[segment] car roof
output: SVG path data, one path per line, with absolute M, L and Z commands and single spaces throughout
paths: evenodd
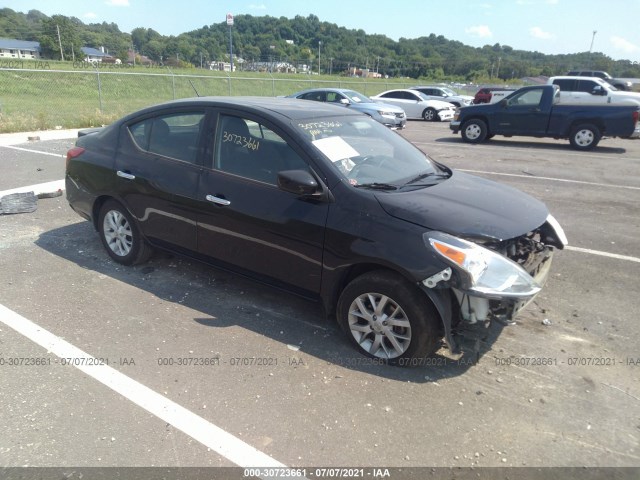
M 295 98 L 273 97 L 248 97 L 239 96 L 235 97 L 223 96 L 209 96 L 207 97 L 198 97 L 175 100 L 162 103 L 148 107 L 131 114 L 123 119 L 124 120 L 167 108 L 211 107 L 228 108 L 236 108 L 254 113 L 274 115 L 292 120 L 305 119 L 315 116 L 352 115 L 361 115 L 357 112 L 351 112 L 340 106 L 329 103 L 317 102 L 303 102 Z
M 384 91 L 378 94 L 379 95 L 385 94 L 385 93 L 401 91 L 406 91 L 414 93 L 415 91 L 410 88 L 407 88 L 403 89 L 393 89 Z
M 556 79 L 564 80 L 562 79 L 571 80 L 592 80 L 597 82 L 598 83 L 602 83 L 609 84 L 604 79 L 597 77 L 589 77 L 577 75 L 565 75 L 563 76 L 558 76 L 550 77 L 551 82 L 552 81 Z
M 318 88 L 308 89 L 297 92 L 291 95 L 299 95 L 305 93 L 318 92 L 322 91 L 339 92 L 341 93 L 346 92 L 351 92 L 356 90 L 345 88 L 325 87 L 323 88 Z

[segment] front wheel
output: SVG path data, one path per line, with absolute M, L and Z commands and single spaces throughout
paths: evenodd
M 461 130 L 461 133 L 463 140 L 469 143 L 480 143 L 484 141 L 487 137 L 487 127 L 485 122 L 481 120 L 477 119 L 471 119 L 464 123 Z
M 440 319 L 436 310 L 423 292 L 395 272 L 381 270 L 368 273 L 354 279 L 343 291 L 338 302 L 337 312 L 338 322 L 353 344 L 365 355 L 383 360 L 391 364 L 403 366 L 412 364 L 411 360 L 427 357 L 437 349 L 439 339 L 438 330 Z
M 601 138 L 601 134 L 598 128 L 590 124 L 582 124 L 573 128 L 570 135 L 570 143 L 572 147 L 578 150 L 590 150 L 596 147 Z
M 426 121 L 439 121 L 438 113 L 437 112 L 434 108 L 430 107 L 429 107 L 424 110 L 423 115 L 423 119 Z
M 98 226 L 101 239 L 104 246 L 110 257 L 117 262 L 124 265 L 132 265 L 146 261 L 151 254 L 151 250 L 140 233 L 137 225 L 129 213 L 121 204 L 114 200 L 107 200 L 100 210 Z

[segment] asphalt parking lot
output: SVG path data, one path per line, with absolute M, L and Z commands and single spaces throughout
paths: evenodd
M 261 464 L 266 459 L 291 467 L 538 467 L 640 467 L 640 325 L 637 317 L 640 286 L 640 141 L 605 139 L 592 153 L 575 152 L 565 140 L 498 138 L 481 145 L 466 145 L 443 124 L 414 121 L 401 134 L 441 163 L 519 188 L 545 202 L 566 231 L 571 248 L 557 254 L 547 287 L 519 317 L 517 325 L 470 330 L 464 356 L 459 362 L 438 354 L 429 365 L 406 369 L 373 364 L 353 350 L 337 326 L 325 318 L 320 305 L 181 258 L 158 254 L 149 263 L 128 269 L 112 262 L 103 250 L 96 231 L 69 208 L 64 196 L 40 200 L 34 213 L 0 216 L 0 424 L 0 462 L 2 466 L 132 466 L 205 467 Z M 64 179 L 64 155 L 74 139 L 25 141 L 0 148 L 0 191 Z M 112 368 L 96 372 L 75 359 L 91 357 Z

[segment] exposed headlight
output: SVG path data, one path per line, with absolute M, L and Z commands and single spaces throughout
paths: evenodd
M 462 284 L 458 287 L 465 290 L 489 297 L 499 297 L 522 298 L 534 296 L 543 288 L 519 265 L 507 258 L 491 250 L 471 242 L 440 232 L 427 232 L 425 236 L 425 242 L 436 252 L 455 268 L 461 275 Z

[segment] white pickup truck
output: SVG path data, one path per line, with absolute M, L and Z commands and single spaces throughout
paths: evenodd
M 560 100 L 562 103 L 581 104 L 586 104 L 623 103 L 640 105 L 640 93 L 619 90 L 600 78 L 594 77 L 570 76 L 558 76 L 549 78 L 548 84 L 558 85 L 560 89 Z

